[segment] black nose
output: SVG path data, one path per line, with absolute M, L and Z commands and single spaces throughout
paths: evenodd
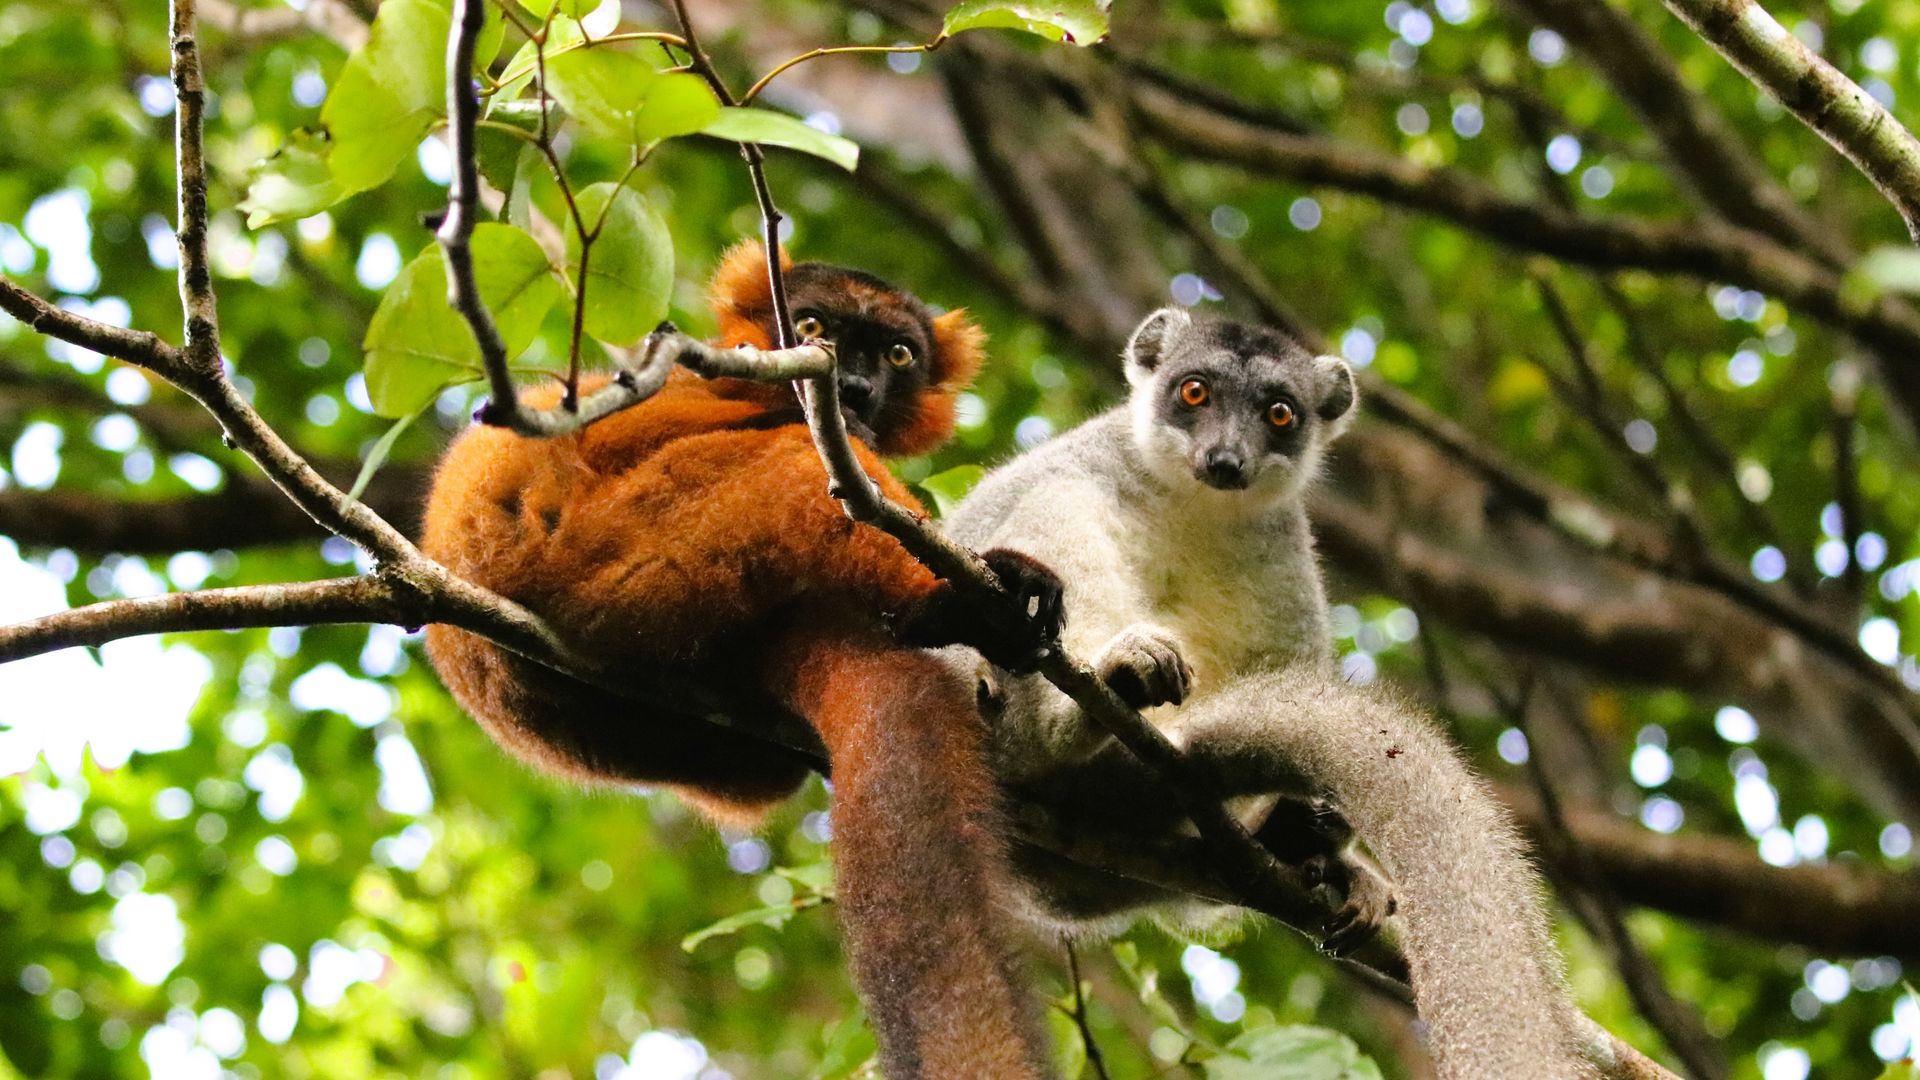
M 842 405 L 858 413 L 864 412 L 873 399 L 874 389 L 872 382 L 866 377 L 854 375 L 843 375 L 838 382 Z
M 1238 453 L 1229 449 L 1216 448 L 1208 451 L 1205 460 L 1205 479 L 1212 486 L 1225 489 L 1237 489 L 1247 486 L 1244 458 Z

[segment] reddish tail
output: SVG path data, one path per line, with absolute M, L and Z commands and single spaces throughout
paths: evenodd
M 1047 1044 L 1024 985 L 1002 905 L 1009 894 L 997 809 L 973 687 L 929 654 L 900 647 L 876 636 L 804 636 L 779 650 L 771 685 L 818 728 L 832 758 L 835 799 L 833 814 L 838 903 L 853 972 L 879 1038 L 883 1073 L 891 1080 L 1025 1080 L 1049 1075 Z

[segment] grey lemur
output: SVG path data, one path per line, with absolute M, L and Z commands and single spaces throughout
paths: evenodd
M 1191 757 L 1263 842 L 1294 861 L 1320 847 L 1347 897 L 1335 938 L 1364 938 L 1398 901 L 1415 994 L 1443 1078 L 1590 1078 L 1580 1044 L 1591 1029 L 1569 998 L 1535 874 L 1506 815 L 1437 729 L 1409 708 L 1340 681 L 1303 498 L 1327 447 L 1349 423 L 1357 394 L 1345 362 L 1312 354 L 1278 332 L 1163 309 L 1141 323 L 1125 351 L 1131 401 L 996 469 L 946 518 L 946 529 L 962 543 L 1019 550 L 1050 565 L 1065 583 L 1065 643 Z M 1014 800 L 1038 803 L 1075 833 L 1143 844 L 1191 830 L 1178 808 L 1128 796 L 1141 767 L 1041 678 L 991 672 L 996 770 Z M 1036 853 L 1023 859 L 1020 905 L 1033 922 L 1069 936 L 1112 936 L 1143 914 L 1193 925 L 1225 909 Z M 1362 838 L 1393 879 L 1392 891 L 1346 848 L 1340 828 L 1316 829 L 1299 806 L 1330 806 Z

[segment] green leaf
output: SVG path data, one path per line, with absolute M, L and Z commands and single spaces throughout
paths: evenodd
M 504 43 L 506 23 L 498 4 L 486 3 L 484 10 L 484 24 L 475 44 L 473 68 L 476 72 L 484 72 L 490 67 Z
M 660 74 L 652 65 L 632 53 L 603 48 L 578 49 L 551 57 L 546 63 L 547 86 L 551 94 L 592 133 L 635 146 L 649 144 L 660 139 L 699 131 L 716 117 L 721 107 L 703 80 L 691 74 Z
M 332 141 L 331 166 L 343 197 L 383 183 L 414 151 L 444 112 L 446 90 L 444 70 L 445 45 L 450 23 L 449 12 L 428 0 L 388 0 L 380 6 L 368 42 L 347 59 L 324 104 L 321 118 Z
M 767 110 L 742 107 L 725 107 L 700 130 L 705 134 L 738 142 L 780 146 L 818 156 L 851 172 L 857 165 L 860 147 L 850 140 L 820 131 L 791 116 Z
M 415 257 L 388 288 L 370 324 L 364 343 L 366 385 L 377 414 L 398 419 L 420 409 L 449 385 L 479 377 L 483 373 L 478 345 L 464 318 L 448 303 L 446 267 L 442 250 L 436 242 Z M 538 243 L 519 229 L 500 223 L 481 223 L 475 227 L 472 245 L 476 281 L 483 302 L 492 314 L 511 360 L 527 347 L 561 290 Z
M 238 208 L 248 215 L 247 223 L 250 228 L 258 228 L 271 223 L 310 216 L 332 205 L 344 196 L 332 175 L 329 160 L 330 147 L 324 132 L 312 129 L 299 129 L 281 149 L 257 164 L 249 171 L 247 193 Z
M 297 131 L 287 145 L 250 171 L 248 193 L 240 206 L 249 214 L 249 227 L 311 215 L 359 192 L 382 184 L 411 155 L 445 112 L 444 54 L 450 19 L 447 9 L 429 0 L 389 0 L 380 7 L 367 42 L 347 58 L 321 109 L 321 132 Z M 499 48 L 499 29 L 493 30 L 493 51 Z
M 434 403 L 430 399 L 419 408 L 403 417 L 393 424 L 369 450 L 361 468 L 347 496 L 348 502 L 360 499 L 374 475 L 384 463 L 401 434 Z
M 704 928 L 686 936 L 681 943 L 682 950 L 692 953 L 705 941 L 711 938 L 730 935 L 754 926 L 765 926 L 777 929 L 785 925 L 798 912 L 824 903 L 824 897 L 811 896 L 798 898 L 789 903 L 748 910 L 728 916 Z
M 1223 1054 L 1204 1061 L 1207 1080 L 1381 1080 L 1381 1071 L 1347 1036 L 1327 1029 L 1303 1025 L 1261 1028 L 1243 1033 L 1228 1043 Z
M 588 263 L 584 320 L 587 332 L 601 341 L 620 346 L 634 345 L 666 318 L 672 288 L 674 261 L 672 240 L 664 221 L 637 191 L 602 182 L 580 191 L 575 198 L 588 229 L 604 219 Z M 576 229 L 566 229 L 566 274 L 578 286 L 580 239 Z
M 543 17 L 556 6 L 561 13 L 576 20 L 595 10 L 599 6 L 600 0 L 557 0 L 557 6 L 555 0 L 521 0 L 522 6 L 534 14 Z
M 1014 29 L 1039 35 L 1050 40 L 1085 46 L 1104 40 L 1108 33 L 1110 0 L 966 0 L 948 11 L 941 35 L 950 36 L 968 30 L 990 28 Z
M 1053 1050 L 1054 1072 L 1065 1080 L 1077 1080 L 1085 1070 L 1088 1060 L 1086 1041 L 1073 1012 L 1075 997 L 1071 989 L 1064 997 L 1053 1002 L 1053 1007 L 1046 1010 L 1046 1021 Z
M 832 864 L 827 860 L 793 867 L 775 867 L 773 872 L 778 876 L 786 879 L 816 895 L 829 897 L 833 896 Z
M 540 52 L 530 40 L 522 45 L 507 64 L 500 87 L 488 100 L 489 115 L 503 103 L 517 99 L 530 87 L 538 69 L 537 57 Z M 577 21 L 559 14 L 549 21 L 543 50 L 548 63 L 569 50 L 581 47 L 585 41 L 585 34 Z
M 1912 1059 L 1890 1063 L 1876 1080 L 1920 1080 L 1920 1063 Z
M 403 269 L 385 291 L 364 338 L 365 359 L 364 370 L 369 395 L 376 414 L 398 419 L 422 408 L 449 384 L 480 377 L 478 346 L 464 319 L 447 303 L 447 279 L 443 253 L 436 242 L 424 250 Z
M 476 128 L 476 163 L 480 173 L 490 185 L 503 192 L 511 192 L 518 163 L 524 151 L 537 151 L 536 147 L 527 140 L 497 125 L 503 125 L 530 133 L 537 131 L 537 117 L 531 109 L 520 109 L 532 103 L 516 102 L 513 110 L 496 112 Z
M 530 145 L 524 145 L 521 150 L 515 169 L 504 210 L 506 222 L 524 230 L 530 230 L 532 217 L 532 188 L 544 165 L 540 150 Z
M 871 1061 L 876 1052 L 875 1040 L 863 1013 L 856 1009 L 828 1028 L 823 1039 L 824 1048 L 808 1076 L 810 1080 L 835 1080 L 858 1075 L 867 1075 L 863 1070 Z
M 1112 956 L 1136 991 L 1141 1002 L 1155 1019 L 1191 1040 L 1193 1036 L 1186 1023 L 1160 990 L 1158 984 L 1158 970 L 1141 959 L 1137 945 L 1131 942 L 1121 941 L 1111 945 Z
M 978 465 L 968 464 L 955 467 L 927 477 L 917 485 L 931 496 L 939 516 L 946 517 L 985 475 L 985 469 Z
M 475 225 L 472 242 L 475 276 L 481 298 L 492 313 L 511 360 L 530 345 L 544 317 L 561 295 L 563 288 L 553 272 L 544 250 L 527 232 L 508 224 L 485 222 Z

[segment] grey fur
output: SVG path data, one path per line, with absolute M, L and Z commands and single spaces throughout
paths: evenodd
M 1344 814 L 1395 880 L 1416 993 L 1443 1077 L 1589 1078 L 1576 1032 L 1582 1032 L 1553 949 L 1538 882 L 1504 813 L 1439 732 L 1404 706 L 1343 684 L 1334 671 L 1324 589 L 1303 504 L 1325 449 L 1351 418 L 1354 380 L 1342 360 L 1312 355 L 1276 333 L 1232 323 L 1202 322 L 1169 308 L 1144 320 L 1126 354 L 1131 401 L 994 470 L 946 519 L 949 534 L 973 547 L 1011 547 L 1047 563 L 1066 585 L 1066 646 L 1101 669 L 1134 667 L 1150 700 L 1177 701 L 1142 711 L 1196 761 L 1250 826 L 1258 826 L 1280 795 L 1325 798 Z M 1044 680 L 995 673 L 995 767 L 1015 799 L 1037 802 L 1066 828 L 1107 842 L 1146 842 L 1191 831 L 1179 809 L 1125 796 L 1140 781 L 1139 766 Z M 1223 909 L 1035 853 L 1020 865 L 1029 919 L 1060 934 L 1111 936 L 1144 914 L 1192 926 L 1217 921 Z M 1208 456 L 1221 446 L 1235 450 L 1244 485 L 1227 490 Z M 1252 425 L 1277 398 L 1293 405 L 1291 430 L 1262 432 Z M 1205 407 L 1188 406 L 1177 395 L 1191 377 L 1208 384 Z

